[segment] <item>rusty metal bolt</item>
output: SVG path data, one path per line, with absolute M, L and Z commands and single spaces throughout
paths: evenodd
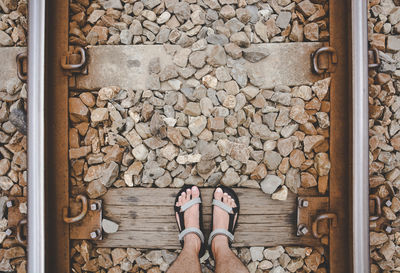
M 387 226 L 386 225 L 385 232 L 387 233 L 391 233 L 393 229 L 391 228 L 393 227 Z
M 297 231 L 298 236 L 302 236 L 307 234 L 308 233 L 308 229 L 307 227 L 303 225 L 299 225 Z
M 96 203 L 92 203 L 90 206 L 90 210 L 93 211 L 99 210 L 98 209 L 98 204 Z
M 308 200 L 304 199 L 300 199 L 299 202 L 299 206 L 302 208 L 306 208 L 310 205 L 309 204 Z
M 13 207 L 14 203 L 12 200 L 10 200 L 6 202 L 7 209 L 8 208 L 9 208 Z
M 98 234 L 96 233 L 99 231 L 96 230 L 90 233 L 90 237 L 93 239 L 97 238 Z

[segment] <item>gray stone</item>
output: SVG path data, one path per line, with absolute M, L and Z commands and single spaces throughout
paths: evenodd
M 139 20 L 133 20 L 129 28 L 129 31 L 131 31 L 133 35 L 140 35 L 144 32 L 143 31 L 142 25 Z
M 244 24 L 241 22 L 236 18 L 232 18 L 225 24 L 229 29 L 231 33 L 236 33 L 240 31 L 244 28 Z
M 118 175 L 119 169 L 119 165 L 113 161 L 109 162 L 111 163 L 107 163 L 102 171 L 102 175 L 99 179 L 102 184 L 106 187 L 108 188 L 109 187 L 114 183 Z
M 249 127 L 251 135 L 255 136 L 253 137 L 258 137 L 262 140 L 276 140 L 279 138 L 279 134 L 275 132 L 272 132 L 266 125 L 262 124 L 251 123 L 250 127 Z
M 282 158 L 280 154 L 274 151 L 266 151 L 264 155 L 264 162 L 269 170 L 276 170 L 282 160 Z
M 6 176 L 0 176 L 0 187 L 3 191 L 7 191 L 11 189 L 11 188 L 14 184 L 10 178 Z
M 144 5 L 146 8 L 151 9 L 152 9 L 160 4 L 162 2 L 159 0 L 141 0 L 141 1 Z
M 205 61 L 207 56 L 205 52 L 203 51 L 196 51 L 192 53 L 191 53 L 189 57 L 189 61 L 192 66 L 196 68 L 201 68 L 205 65 Z
M 238 46 L 246 48 L 250 46 L 250 41 L 247 36 L 244 32 L 236 32 L 238 33 L 233 33 L 230 37 L 230 42 L 231 42 L 238 45 Z
M 16 128 L 19 132 L 25 135 L 27 134 L 27 117 L 25 111 L 20 108 L 16 108 L 11 111 L 9 115 L 9 120 Z
M 240 182 L 240 178 L 236 171 L 232 168 L 228 168 L 221 180 L 221 184 L 228 187 L 231 187 L 239 183 Z
M 122 10 L 123 8 L 123 7 L 120 0 L 100 0 L 99 2 L 106 11 L 108 9 L 111 8 L 119 10 Z
M 246 50 L 247 51 L 243 51 L 243 57 L 248 61 L 252 63 L 255 63 L 260 61 L 268 56 L 270 54 L 267 52 L 261 52 Z
M 172 180 L 170 173 L 166 171 L 163 175 L 155 180 L 155 182 L 156 186 L 161 188 L 169 186 L 171 184 Z
M 285 177 L 285 184 L 293 193 L 297 194 L 299 188 L 301 184 L 300 174 L 298 170 L 299 169 L 291 168 L 290 168 Z
M 252 261 L 262 261 L 263 259 L 263 253 L 264 247 L 250 247 L 250 253 Z
M 265 193 L 270 194 L 274 193 L 278 187 L 282 184 L 282 180 L 278 176 L 272 175 L 267 175 L 261 183 L 260 183 L 262 191 Z
M 174 8 L 174 12 L 178 20 L 183 21 L 181 22 L 188 20 L 190 17 L 190 7 L 188 3 L 186 2 L 179 2 L 175 4 Z
M 189 125 L 188 127 L 192 134 L 196 136 L 198 136 L 205 128 L 207 124 L 207 120 L 204 116 L 201 116 L 197 117 L 190 117 L 189 120 Z
M 119 226 L 118 224 L 114 222 L 104 218 L 101 223 L 103 231 L 106 233 L 116 233 L 118 230 Z
M 215 46 L 211 46 L 210 49 L 209 54 L 207 59 L 207 63 L 215 67 L 224 65 L 227 63 L 227 59 L 226 54 L 224 48 L 220 45 L 213 45 Z
M 291 18 L 291 12 L 288 12 L 282 11 L 279 15 L 276 21 L 276 25 L 280 28 L 283 29 L 287 29 L 285 28 L 289 25 Z
M 127 45 L 131 44 L 132 42 L 133 37 L 133 33 L 129 30 L 125 29 L 121 31 L 120 35 L 121 43 Z
M 390 13 L 388 17 L 388 21 L 389 21 L 391 25 L 396 25 L 399 21 L 400 23 L 400 8 L 398 7 L 394 8 L 393 8 Z
M 285 251 L 285 249 L 281 246 L 276 246 L 278 247 L 266 248 L 263 252 L 265 259 L 270 260 L 270 261 L 277 260 Z
M 239 84 L 240 87 L 244 88 L 247 84 L 248 80 L 247 75 L 247 71 L 245 67 L 239 64 L 235 64 L 233 68 L 231 70 L 231 75 L 235 81 Z
M 396 52 L 400 50 L 400 37 L 396 36 L 389 35 L 387 39 L 387 50 L 390 52 Z
M 13 41 L 9 35 L 5 32 L 1 30 L 0 31 L 0 46 L 12 46 L 14 44 Z

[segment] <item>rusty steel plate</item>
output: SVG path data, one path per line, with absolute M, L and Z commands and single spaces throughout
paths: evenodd
M 9 199 L 6 203 L 7 209 L 8 219 L 8 223 L 7 228 L 14 229 L 18 226 L 19 222 L 27 217 L 26 210 L 25 213 L 21 213 L 21 211 L 20 206 L 24 204 L 24 202 L 26 207 L 26 201 L 27 203 L 26 197 L 9 197 Z
M 327 212 L 329 208 L 329 197 L 322 197 L 310 196 L 308 197 L 298 197 L 297 200 L 298 204 L 297 211 L 297 236 L 305 237 L 319 241 L 319 239 L 315 238 L 312 234 L 312 227 L 313 223 L 318 215 L 322 214 Z M 328 221 L 318 221 L 318 230 L 320 233 L 327 234 L 329 230 Z
M 81 239 L 102 240 L 101 224 L 102 218 L 102 200 L 88 200 L 88 209 L 86 214 L 84 218 L 80 221 L 76 223 L 70 223 L 70 239 Z M 82 209 L 82 205 L 80 202 L 76 202 L 73 198 L 70 201 L 70 211 L 71 215 L 78 215 Z

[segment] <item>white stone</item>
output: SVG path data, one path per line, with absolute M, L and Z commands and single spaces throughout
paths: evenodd
M 107 233 L 114 233 L 118 231 L 119 226 L 118 224 L 114 222 L 104 218 L 102 221 L 102 229 Z
M 5 176 L 1 176 L 0 179 L 0 188 L 5 191 L 9 190 L 14 184 L 10 178 Z
M 190 117 L 189 120 L 189 125 L 188 127 L 191 132 L 194 136 L 198 136 L 205 128 L 207 123 L 207 119 L 203 116 L 200 116 L 196 117 Z
M 138 160 L 143 161 L 147 158 L 148 152 L 148 150 L 144 144 L 139 144 L 141 145 L 136 146 L 132 151 L 133 156 Z
M 253 261 L 262 261 L 263 259 L 263 253 L 264 247 L 250 247 L 250 252 L 252 260 Z
M 108 116 L 108 112 L 107 108 L 97 108 L 93 110 L 91 114 L 91 121 L 94 122 L 99 122 L 107 120 L 109 115 Z

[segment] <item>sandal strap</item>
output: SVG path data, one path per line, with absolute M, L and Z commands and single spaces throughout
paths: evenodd
M 179 234 L 178 238 L 181 242 L 185 236 L 190 233 L 192 233 L 197 234 L 203 244 L 204 242 L 204 236 L 201 230 L 197 228 L 193 227 L 190 227 L 185 229 Z
M 213 199 L 212 205 L 215 205 L 219 207 L 225 211 L 229 214 L 233 213 L 232 207 L 231 207 L 227 205 L 221 201 L 219 200 Z
M 181 207 L 181 212 L 183 212 L 190 208 L 191 207 L 196 204 L 198 204 L 202 203 L 201 199 L 202 198 L 199 197 L 195 198 L 189 201 L 183 205 Z
M 211 245 L 213 238 L 217 235 L 222 235 L 226 236 L 229 240 L 231 243 L 234 239 L 234 235 L 232 233 L 225 229 L 215 229 L 215 230 L 211 232 L 209 236 L 208 245 Z

